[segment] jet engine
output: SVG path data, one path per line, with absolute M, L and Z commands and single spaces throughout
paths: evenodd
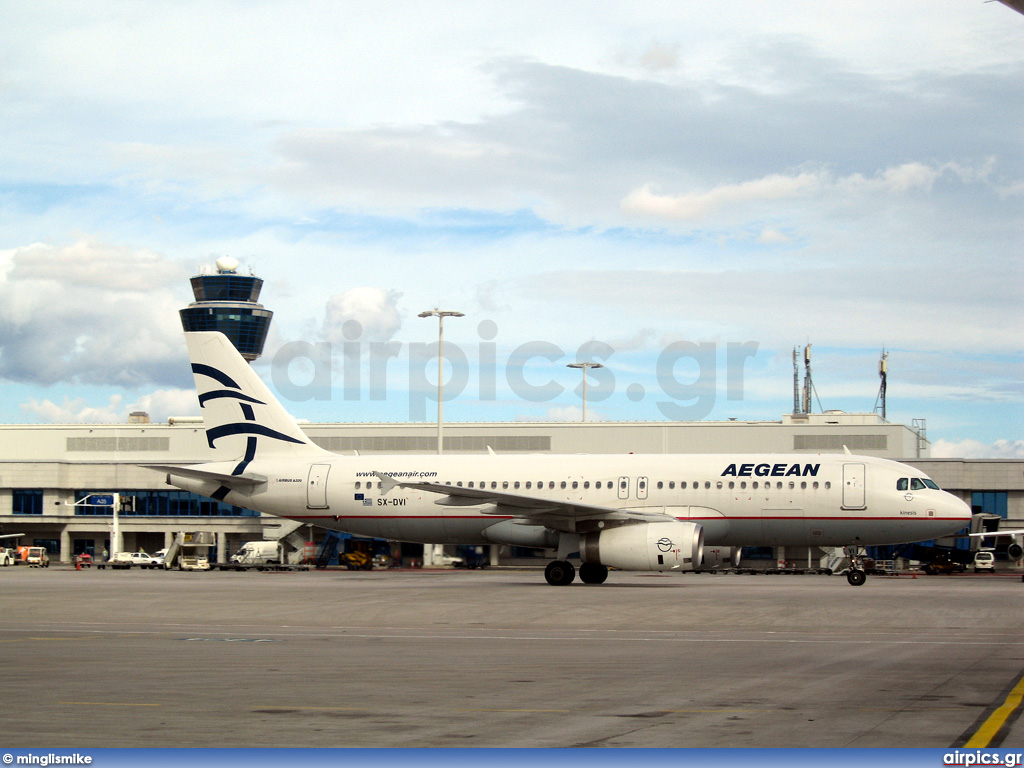
M 580 535 L 580 555 L 583 562 L 603 565 L 624 570 L 656 571 L 692 569 L 701 563 L 703 547 L 703 529 L 699 524 L 686 522 L 667 522 L 635 523 Z
M 1016 560 L 1021 559 L 1022 555 L 1024 555 L 1024 548 L 1016 538 L 1007 547 L 1007 556 L 1012 560 Z
M 717 547 L 705 547 L 703 551 L 703 558 L 702 565 L 706 568 L 737 568 L 740 562 L 742 549 L 741 547 Z

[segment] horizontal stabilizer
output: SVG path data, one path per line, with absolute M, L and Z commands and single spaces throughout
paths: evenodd
M 240 488 L 251 487 L 266 483 L 268 479 L 264 476 L 246 473 L 238 475 L 234 475 L 195 468 L 169 465 L 140 465 L 145 468 L 163 472 L 170 475 L 195 479 L 199 480 L 219 483 L 230 488 Z

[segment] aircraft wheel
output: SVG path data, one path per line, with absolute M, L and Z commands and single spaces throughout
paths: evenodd
M 579 576 L 582 582 L 589 584 L 600 584 L 606 581 L 608 574 L 608 570 L 606 566 L 594 563 L 583 563 L 579 569 Z
M 848 583 L 853 586 L 859 586 L 864 584 L 866 580 L 866 574 L 863 570 L 850 570 L 847 574 Z
M 550 585 L 557 586 L 563 586 L 571 584 L 575 577 L 575 569 L 573 565 L 567 561 L 560 561 L 556 560 L 549 563 L 545 570 L 545 578 Z

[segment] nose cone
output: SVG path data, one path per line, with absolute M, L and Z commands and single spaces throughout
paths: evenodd
M 961 520 L 964 526 L 969 525 L 972 515 L 972 510 L 969 505 L 957 497 L 947 493 L 947 498 L 948 514 L 952 519 Z

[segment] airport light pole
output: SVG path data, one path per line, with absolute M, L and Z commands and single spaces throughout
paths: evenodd
M 603 364 L 594 362 L 586 362 L 582 363 L 577 363 L 567 364 L 568 368 L 582 369 L 583 389 L 583 393 L 582 400 L 583 404 L 582 417 L 582 422 L 586 422 L 587 418 L 587 374 L 589 369 L 604 368 Z
M 443 322 L 445 317 L 464 317 L 463 313 L 455 311 L 442 311 L 436 308 L 434 310 L 421 312 L 418 316 L 422 318 L 435 316 L 439 319 L 438 352 L 438 404 L 437 427 L 437 452 L 439 456 L 443 453 L 443 381 L 444 367 L 443 344 Z

